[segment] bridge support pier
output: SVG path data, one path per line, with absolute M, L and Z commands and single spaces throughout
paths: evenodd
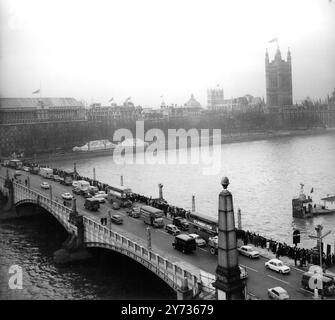
M 191 300 L 193 297 L 193 290 L 188 288 L 188 283 L 187 278 L 184 278 L 183 281 L 181 288 L 177 289 L 177 300 Z
M 77 235 L 74 230 L 69 235 L 67 239 L 63 244 L 63 247 L 55 252 L 53 257 L 55 264 L 60 265 L 65 265 L 82 261 L 86 260 L 92 257 L 90 253 L 84 247 L 84 230 L 83 217 L 79 215 L 76 209 L 76 199 L 73 199 L 72 211 L 69 218 L 69 222 L 77 228 Z

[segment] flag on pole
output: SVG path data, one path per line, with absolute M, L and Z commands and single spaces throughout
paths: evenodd
M 32 94 L 36 94 L 40 93 L 40 89 L 37 90 L 32 92 Z
M 278 44 L 278 38 L 276 37 L 272 39 L 268 42 L 270 43 L 277 42 Z
M 126 100 L 127 103 L 131 98 L 132 97 L 128 97 Z
M 314 191 L 314 189 L 313 186 L 310 192 L 311 193 L 315 192 Z
M 109 98 L 109 102 L 113 101 L 114 99 L 115 98 L 111 98 L 110 100 Z

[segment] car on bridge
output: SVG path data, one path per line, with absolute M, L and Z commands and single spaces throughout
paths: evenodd
M 98 200 L 100 204 L 101 203 L 105 203 L 106 201 L 104 197 L 102 196 L 100 196 L 97 194 L 91 198 Z
M 98 200 L 93 198 L 92 196 L 91 198 L 89 198 L 85 199 L 85 201 L 84 205 L 85 209 L 92 211 L 98 211 L 100 207 L 100 204 Z
M 106 193 L 103 191 L 98 191 L 95 196 L 103 197 L 103 198 L 107 199 L 108 196 L 107 193 Z
M 61 197 L 65 200 L 72 200 L 73 198 L 73 196 L 69 193 L 65 193 L 61 194 Z
M 44 189 L 50 189 L 50 187 L 49 183 L 45 182 L 42 182 L 40 185 L 41 188 Z
M 198 234 L 193 233 L 191 234 L 187 234 L 191 237 L 195 239 L 196 243 L 196 245 L 199 247 L 203 247 L 207 245 L 205 244 L 207 244 L 205 240 L 198 235 Z
M 134 208 L 128 208 L 126 211 L 128 215 L 129 216 L 135 218 L 140 218 L 140 208 L 136 207 L 132 207 Z
M 165 230 L 169 233 L 173 235 L 177 235 L 181 233 L 181 231 L 173 224 L 168 224 L 167 226 L 166 224 Z
M 281 260 L 277 259 L 271 259 L 265 263 L 265 267 L 272 270 L 282 274 L 286 274 L 290 273 L 290 267 L 286 266 Z
M 117 214 L 111 216 L 111 221 L 116 224 L 123 224 L 123 218 L 119 215 L 115 215 Z
M 281 287 L 276 287 L 268 289 L 268 296 L 273 299 L 278 300 L 287 300 L 289 299 L 289 295 L 286 290 Z
M 258 251 L 254 250 L 251 246 L 245 245 L 243 245 L 237 249 L 239 253 L 246 256 L 250 258 L 259 258 L 260 254 Z

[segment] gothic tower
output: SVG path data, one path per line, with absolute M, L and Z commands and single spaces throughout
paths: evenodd
M 287 55 L 287 61 L 282 59 L 281 54 L 279 47 L 278 47 L 273 61 L 269 62 L 269 55 L 267 49 L 265 56 L 266 85 L 266 100 L 267 106 L 270 110 L 274 110 L 284 106 L 290 106 L 293 104 L 292 87 L 292 77 L 291 58 L 291 54 L 289 49 Z

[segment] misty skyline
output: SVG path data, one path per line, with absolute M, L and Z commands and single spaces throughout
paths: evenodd
M 326 0 L 255 0 L 199 1 L 181 0 L 157 1 L 151 0 L 96 1 L 34 0 L 0 0 L 0 91 L 2 97 L 32 97 L 32 93 L 42 84 L 42 95 L 46 97 L 74 97 L 81 100 L 106 104 L 112 96 L 119 105 L 130 95 L 134 104 L 146 107 L 158 107 L 163 94 L 166 104 L 184 104 L 192 93 L 203 106 L 207 105 L 207 89 L 219 85 L 223 88 L 226 99 L 247 94 L 265 97 L 265 52 L 267 48 L 271 61 L 278 46 L 268 41 L 278 36 L 282 56 L 285 60 L 289 46 L 292 58 L 293 97 L 294 103 L 310 95 L 311 99 L 324 98 L 335 88 L 335 4 Z

